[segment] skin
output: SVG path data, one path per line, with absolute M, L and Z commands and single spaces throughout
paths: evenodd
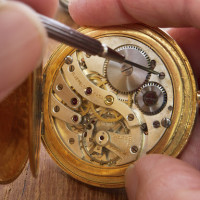
M 57 9 L 58 1 L 56 0 L 24 0 L 23 2 L 27 3 L 27 5 L 23 4 L 19 1 L 0 1 L 0 41 L 1 46 L 0 51 L 0 61 L 1 59 L 0 68 L 0 101 L 1 101 L 20 84 L 24 81 L 27 76 L 37 67 L 38 67 L 41 60 L 45 45 L 47 36 L 43 26 L 33 10 L 34 9 L 41 13 L 52 17 Z M 32 6 L 32 10 L 28 5 Z
M 191 62 L 196 77 L 199 84 L 199 67 L 200 33 L 198 29 L 200 26 L 200 13 L 199 11 L 200 1 L 194 0 L 111 0 L 72 0 L 69 7 L 70 12 L 75 21 L 80 25 L 103 26 L 141 22 L 154 26 L 167 27 L 189 27 L 187 28 L 173 28 L 169 32 L 182 48 Z M 126 177 L 126 188 L 129 199 L 144 200 L 169 200 L 187 200 L 191 199 L 193 200 L 200 199 L 200 174 L 198 170 L 200 169 L 200 161 L 199 157 L 200 145 L 199 116 L 197 116 L 196 126 L 193 131 L 192 136 L 186 148 L 180 157 L 180 160 L 161 155 L 151 155 L 144 157 L 137 162 L 134 167 L 132 166 L 127 170 Z M 39 20 L 32 10 L 18 2 L 1 2 L 0 5 L 0 43 L 3 48 L 0 48 L 0 102 L 29 75 L 28 74 L 38 66 L 41 59 L 46 39 L 46 33 Z M 23 2 L 30 6 L 38 12 L 50 16 L 54 15 L 58 2 L 57 0 L 23 0 Z
M 140 22 L 153 26 L 166 27 L 175 27 L 169 30 L 169 34 L 176 40 L 183 50 L 190 61 L 192 67 L 199 86 L 200 84 L 199 56 L 200 48 L 200 14 L 199 9 L 200 5 L 200 1 L 194 0 L 100 0 L 72 0 L 69 6 L 69 11 L 75 22 L 81 25 L 98 26 L 105 26 L 125 24 Z M 197 117 L 196 124 L 193 131 L 191 139 L 183 152 L 180 156 L 180 160 L 162 155 L 149 155 L 144 157 L 137 161 L 134 167 L 132 166 L 126 171 L 126 186 L 128 197 L 131 200 L 185 200 L 195 200 L 200 199 L 200 175 L 199 171 L 200 167 L 200 159 L 199 155 L 200 151 L 200 120 L 199 113 L 197 113 Z

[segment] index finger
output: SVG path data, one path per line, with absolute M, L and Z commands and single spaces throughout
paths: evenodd
M 43 1 L 39 0 L 16 0 L 14 1 L 19 1 L 24 3 L 30 6 L 38 12 L 51 17 L 54 15 L 58 6 L 58 0 L 41 0 Z
M 200 7 L 200 1 L 192 0 L 100 0 L 71 0 L 69 6 L 69 10 L 71 15 L 75 22 L 81 25 L 104 26 L 123 24 L 134 23 L 139 22 L 147 24 L 152 26 L 169 27 L 189 26 L 200 27 L 200 13 L 198 8 Z

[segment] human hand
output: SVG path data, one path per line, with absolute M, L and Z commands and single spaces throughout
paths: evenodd
M 43 27 L 35 13 L 26 5 L 16 1 L 6 1 L 0 0 L 0 66 L 0 101 L 21 83 L 22 83 L 29 73 L 33 71 L 40 63 L 44 49 L 45 45 L 46 37 L 46 32 Z M 57 0 L 20 0 L 35 9 L 36 11 L 49 16 L 53 16 L 56 10 L 58 2 Z
M 169 33 L 179 44 L 189 59 L 198 83 L 200 83 L 199 55 L 200 49 L 200 32 L 198 28 L 200 28 L 200 14 L 199 10 L 200 2 L 193 0 L 188 1 L 180 0 L 164 0 L 160 1 L 152 0 L 103 0 L 99 1 L 91 0 L 71 0 L 69 7 L 70 14 L 77 23 L 81 25 L 100 26 L 105 26 L 141 22 L 152 26 L 167 27 L 191 27 L 189 28 L 174 28 L 169 31 Z M 162 155 L 149 155 L 136 162 L 135 166 L 128 169 L 126 175 L 126 187 L 128 196 L 130 200 L 134 199 L 141 200 L 188 200 L 190 199 L 195 200 L 200 199 L 200 175 L 199 171 L 200 167 L 200 117 L 197 116 L 196 124 L 189 142 L 184 151 L 180 157 L 181 160 Z

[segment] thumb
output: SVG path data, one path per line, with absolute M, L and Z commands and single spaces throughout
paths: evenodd
M 129 167 L 126 173 L 126 188 L 129 200 L 134 200 L 167 200 L 171 199 L 172 200 L 200 200 L 200 173 L 189 165 L 180 160 L 166 156 L 162 155 L 149 155 L 137 161 L 134 167 Z
M 45 30 L 40 22 L 37 18 L 36 14 L 28 7 L 18 2 L 2 2 L 0 5 L 0 47 L 1 45 L 0 52 L 0 101 L 17 86 L 24 81 L 24 80 L 33 69 L 38 66 L 41 60 L 46 36 Z

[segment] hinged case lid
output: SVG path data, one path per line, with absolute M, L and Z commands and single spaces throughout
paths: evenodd
M 42 85 L 42 66 L 41 66 L 34 71 L 33 75 L 33 79 L 32 84 L 33 82 L 32 90 L 33 88 L 32 105 L 32 110 L 31 114 L 32 119 L 30 121 L 30 125 L 29 144 L 29 154 L 30 166 L 32 173 L 34 177 L 37 177 L 39 169 L 39 155 L 41 139 L 41 131 L 42 111 Z
M 9 183 L 13 181 L 20 175 L 26 164 L 29 156 L 31 169 L 34 177 L 36 177 L 38 173 L 38 166 L 40 143 L 41 127 L 42 95 L 41 91 L 42 77 L 42 66 L 41 68 L 36 69 L 33 75 L 32 75 L 0 104 L 0 170 L 0 184 L 4 184 Z

